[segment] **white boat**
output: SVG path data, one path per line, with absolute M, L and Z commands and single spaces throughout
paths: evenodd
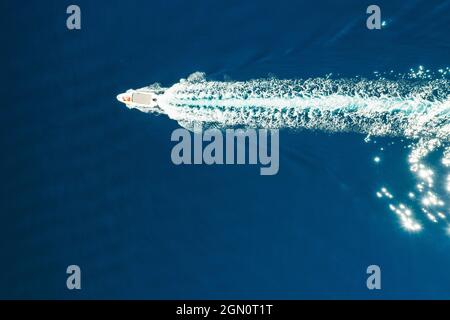
M 127 105 L 128 108 L 137 107 L 158 108 L 158 97 L 164 93 L 164 89 L 151 87 L 144 87 L 144 88 L 133 90 L 132 88 L 124 93 L 117 95 L 117 100 Z

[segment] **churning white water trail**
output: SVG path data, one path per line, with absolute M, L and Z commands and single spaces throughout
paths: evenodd
M 197 125 L 204 127 L 285 128 L 316 130 L 331 132 L 357 132 L 370 136 L 396 136 L 411 140 L 411 151 L 408 158 L 410 170 L 416 177 L 417 184 L 409 194 L 409 200 L 420 204 L 419 213 L 428 220 L 436 223 L 442 221 L 449 227 L 447 219 L 450 214 L 449 205 L 443 200 L 450 198 L 450 146 L 450 68 L 442 69 L 434 73 L 422 67 L 405 75 L 377 74 L 372 80 L 359 77 L 337 79 L 330 76 L 318 78 L 291 80 L 283 80 L 271 78 L 246 81 L 208 81 L 203 73 L 197 72 L 169 88 L 162 88 L 163 94 L 158 97 L 159 108 L 136 107 L 145 112 L 156 112 L 163 113 L 183 126 L 190 129 Z M 388 198 L 388 206 L 397 215 L 405 228 L 412 231 L 419 231 L 422 227 L 416 214 L 403 202 L 396 203 L 390 191 L 383 187 L 375 194 L 380 198 Z M 436 177 L 433 168 L 426 164 L 427 157 L 434 152 L 440 152 L 446 177 Z M 435 191 L 436 185 L 447 184 L 447 195 Z
M 239 82 L 206 81 L 203 74 L 195 73 L 186 80 L 182 80 L 166 90 L 159 100 L 160 108 L 171 118 L 186 126 L 199 122 L 205 125 L 223 127 L 235 126 L 273 128 L 281 128 L 285 127 L 303 129 L 324 130 L 334 132 L 358 132 L 378 136 L 402 136 L 415 139 L 426 138 L 435 138 L 448 141 L 450 134 L 450 102 L 449 97 L 450 91 L 449 80 L 444 77 L 431 80 L 425 79 L 406 79 L 388 80 L 384 78 L 369 80 L 359 78 L 345 79 L 318 78 L 302 80 L 261 79 Z

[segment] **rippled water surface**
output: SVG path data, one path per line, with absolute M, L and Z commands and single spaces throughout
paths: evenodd
M 448 33 L 450 1 L 378 1 L 385 22 L 382 30 L 370 31 L 365 27 L 367 5 L 359 1 L 267 1 L 250 2 L 118 1 L 77 1 L 82 11 L 82 30 L 66 30 L 66 3 L 58 1 L 1 2 L 2 70 L 0 189 L 0 298 L 252 298 L 450 298 L 450 137 L 449 73 L 450 41 Z M 190 128 L 197 123 L 216 128 L 240 127 L 280 129 L 280 170 L 276 176 L 262 177 L 255 166 L 174 166 L 170 160 L 172 130 L 181 127 Z M 114 99 L 118 93 L 156 83 L 165 90 L 158 109 L 127 108 Z M 72 293 L 66 289 L 66 266 L 77 263 L 82 269 L 82 291 Z M 366 289 L 366 268 L 374 263 L 382 269 L 382 291 L 375 293 Z

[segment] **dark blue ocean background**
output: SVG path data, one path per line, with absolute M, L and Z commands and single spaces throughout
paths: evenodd
M 1 60 L 0 175 L 0 298 L 60 298 L 193 299 L 222 298 L 247 299 L 348 298 L 450 298 L 450 237 L 441 228 L 425 223 L 422 233 L 408 233 L 375 192 L 385 184 L 403 196 L 415 183 L 407 164 L 406 142 L 396 138 L 379 139 L 377 144 L 364 142 L 364 135 L 282 130 L 280 134 L 280 170 L 277 176 L 261 177 L 257 166 L 178 166 L 172 165 L 170 133 L 180 126 L 173 120 L 128 109 L 115 100 L 116 95 L 130 88 L 138 88 L 156 82 L 168 87 L 196 71 L 204 71 L 209 79 L 245 80 L 270 76 L 293 79 L 335 74 L 341 76 L 371 76 L 374 71 L 407 71 L 420 65 L 434 70 L 449 66 L 450 50 L 450 1 L 377 1 L 388 24 L 381 32 L 366 29 L 366 8 L 374 1 L 117 1 L 75 1 L 82 9 L 82 31 L 69 31 L 66 27 L 66 8 L 72 1 L 0 1 Z M 66 290 L 66 268 L 73 263 L 82 268 L 82 291 Z M 366 268 L 375 263 L 382 269 L 382 291 L 366 290 Z M 372 160 L 380 146 L 395 142 L 384 155 L 382 165 L 376 166 Z

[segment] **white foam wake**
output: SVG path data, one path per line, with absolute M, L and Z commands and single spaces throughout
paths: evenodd
M 383 78 L 374 80 L 317 78 L 304 80 L 291 80 L 263 79 L 241 82 L 228 82 L 206 81 L 201 74 L 195 74 L 187 80 L 183 80 L 168 89 L 160 99 L 160 107 L 168 116 L 184 125 L 194 122 L 201 122 L 207 125 L 276 128 L 286 127 L 324 130 L 336 132 L 354 131 L 372 135 L 399 135 L 411 138 L 437 138 L 448 141 L 450 134 L 450 91 L 449 80 L 443 78 L 432 80 L 388 80 Z

